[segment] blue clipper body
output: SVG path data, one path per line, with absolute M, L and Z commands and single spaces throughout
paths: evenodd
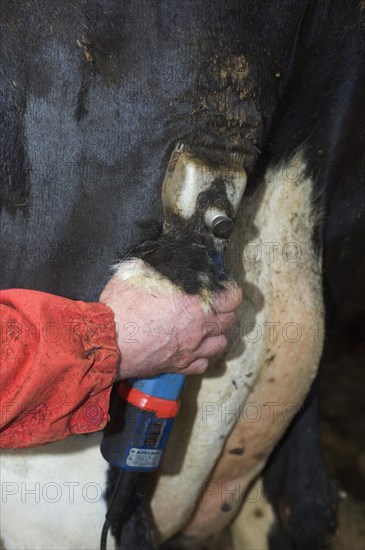
M 180 374 L 162 374 L 152 378 L 130 380 L 126 383 L 121 383 L 116 391 L 118 395 L 114 396 L 110 413 L 111 420 L 106 429 L 101 446 L 101 452 L 103 456 L 111 465 L 124 470 L 150 472 L 158 469 L 176 415 L 180 406 L 179 398 L 185 383 L 185 376 Z

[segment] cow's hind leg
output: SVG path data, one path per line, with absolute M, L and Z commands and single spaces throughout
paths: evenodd
M 244 345 L 227 364 L 231 392 L 215 392 L 217 405 L 209 418 L 215 419 L 217 428 L 225 424 L 234 416 L 236 423 L 227 439 L 218 461 L 208 480 L 202 483 L 202 495 L 192 516 L 183 531 L 184 535 L 200 539 L 221 531 L 235 518 L 253 482 L 265 467 L 269 457 L 301 408 L 316 374 L 322 351 L 324 315 L 321 282 L 321 257 L 313 250 L 313 234 L 317 218 L 312 199 L 313 181 L 306 176 L 305 164 L 298 153 L 289 165 L 283 164 L 266 173 L 263 183 L 251 198 L 244 203 L 240 216 L 236 223 L 236 235 L 243 247 L 244 276 L 242 283 L 246 306 L 252 304 L 256 307 L 255 322 L 248 321 L 247 311 L 241 310 L 238 331 Z M 280 253 L 248 263 L 246 250 L 257 242 L 275 245 Z M 242 405 L 237 401 L 243 397 Z

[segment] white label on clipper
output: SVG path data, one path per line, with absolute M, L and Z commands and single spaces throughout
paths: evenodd
M 126 462 L 127 466 L 135 467 L 152 468 L 158 467 L 162 453 L 163 451 L 155 449 L 131 448 L 128 455 Z

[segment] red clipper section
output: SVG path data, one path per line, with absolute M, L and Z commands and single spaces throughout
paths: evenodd
M 120 383 L 118 389 L 118 394 L 129 403 L 141 409 L 155 413 L 158 418 L 173 418 L 177 416 L 180 408 L 180 400 L 175 401 L 156 397 L 146 394 L 132 387 L 125 383 Z

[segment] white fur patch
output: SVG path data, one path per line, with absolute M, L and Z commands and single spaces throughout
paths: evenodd
M 162 293 L 172 295 L 178 293 L 182 293 L 180 289 L 165 277 L 164 277 L 157 271 L 140 259 L 132 257 L 130 259 L 122 261 L 114 266 L 114 272 L 117 277 L 149 292 L 152 292 L 158 290 Z
M 169 296 L 178 296 L 183 294 L 182 290 L 176 285 L 157 271 L 140 259 L 131 257 L 130 259 L 122 261 L 114 266 L 114 272 L 117 277 L 125 281 L 139 289 L 142 289 L 150 293 L 157 292 Z M 203 289 L 198 296 L 202 308 L 205 313 L 209 313 L 211 309 L 214 299 L 214 295 L 208 289 Z M 204 285 L 208 283 L 208 276 L 201 271 L 198 275 L 199 281 Z
M 100 453 L 101 432 L 86 436 L 75 436 L 46 446 L 28 450 L 1 451 L 1 534 L 5 550 L 99 550 L 100 536 L 105 517 L 106 507 L 103 495 L 105 488 L 107 465 Z M 110 535 L 108 542 L 108 550 L 114 548 L 113 540 Z

